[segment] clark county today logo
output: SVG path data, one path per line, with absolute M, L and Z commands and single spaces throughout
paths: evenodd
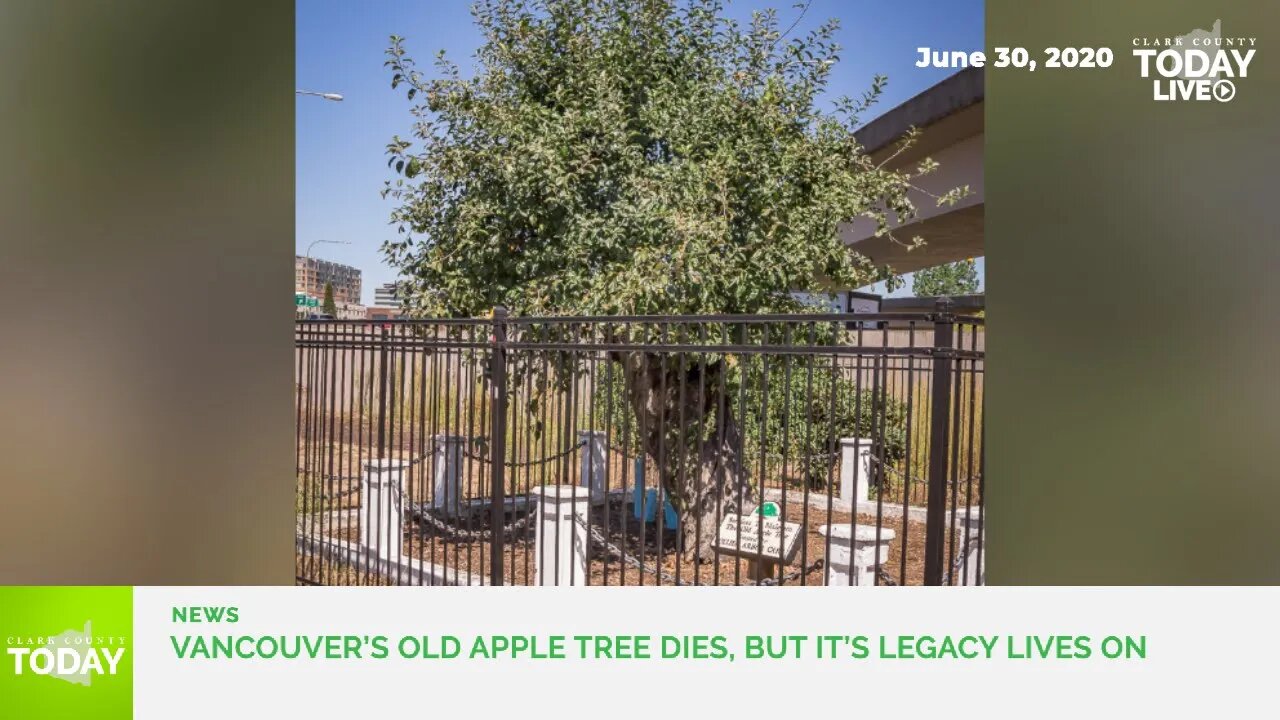
M 0 586 L 0 718 L 93 718 L 97 720 L 125 720 L 133 716 L 133 587 L 123 586 Z
M 1222 37 L 1220 20 L 1215 20 L 1211 30 L 1196 29 L 1184 35 L 1169 37 L 1133 37 L 1133 55 L 1140 59 L 1140 74 L 1143 79 L 1152 79 L 1154 101 L 1209 101 L 1228 102 L 1235 98 L 1236 90 L 1235 80 L 1248 77 L 1248 68 L 1256 53 L 1256 37 Z
M 78 685 L 91 686 L 93 677 L 103 675 L 116 675 L 127 648 L 127 638 L 114 636 L 94 636 L 91 621 L 85 621 L 82 631 L 68 629 L 56 635 L 11 635 L 6 637 L 6 652 L 12 659 L 12 668 L 15 675 L 21 676 L 27 673 L 47 676 Z

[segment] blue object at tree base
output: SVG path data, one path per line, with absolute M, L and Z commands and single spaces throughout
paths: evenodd
M 635 468 L 633 498 L 633 513 L 635 518 L 649 524 L 654 524 L 656 520 L 656 513 L 658 502 L 658 488 L 644 488 L 644 468 L 643 456 L 635 460 Z M 664 497 L 662 503 L 664 512 L 663 523 L 664 529 L 676 529 L 678 525 L 678 517 L 668 499 Z

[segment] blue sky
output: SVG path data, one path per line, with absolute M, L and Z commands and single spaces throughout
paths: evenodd
M 402 92 L 390 89 L 390 75 L 382 65 L 390 34 L 405 36 L 407 49 L 425 70 L 436 50 L 443 49 L 466 70 L 480 38 L 472 23 L 469 0 L 381 0 L 375 3 L 346 0 L 298 0 L 296 11 L 296 88 L 344 94 L 341 104 L 307 96 L 297 96 L 296 131 L 296 244 L 299 255 L 315 240 L 345 241 L 349 245 L 317 244 L 311 255 L 359 267 L 363 271 L 364 301 L 371 304 L 375 286 L 395 279 L 396 271 L 384 264 L 379 247 L 395 233 L 388 221 L 393 204 L 379 195 L 384 180 L 392 176 L 386 165 L 385 146 L 393 135 L 409 136 L 409 106 Z M 886 111 L 949 75 L 951 70 L 914 67 L 918 47 L 973 50 L 983 47 L 984 12 L 982 0 L 937 0 L 929 2 L 856 2 L 849 0 L 813 0 L 793 34 L 813 28 L 829 17 L 839 17 L 842 59 L 833 72 L 830 95 L 860 95 L 878 72 L 890 78 L 878 112 Z M 790 1 L 729 0 L 728 14 L 745 19 L 755 10 L 775 6 L 784 29 L 801 13 Z

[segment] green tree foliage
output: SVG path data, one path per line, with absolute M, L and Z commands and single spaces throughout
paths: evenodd
M 771 475 L 799 479 L 816 488 L 825 488 L 829 470 L 838 456 L 840 439 L 851 437 L 875 438 L 886 462 L 898 461 L 905 454 L 906 414 L 902 403 L 859 385 L 847 370 L 832 372 L 830 363 L 820 358 L 772 362 L 767 370 L 758 359 L 750 363 L 747 370 L 748 406 L 743 422 L 747 445 L 746 456 L 756 468 L 763 455 L 765 471 Z
M 338 315 L 332 286 L 330 282 L 326 282 L 324 288 L 324 294 L 322 308 L 324 313 L 334 317 Z
M 913 275 L 913 293 L 919 297 L 951 296 L 972 294 L 978 291 L 978 280 L 976 266 L 972 258 L 962 261 L 941 265 L 916 271 Z
M 834 19 L 806 34 L 784 37 L 774 10 L 756 12 L 747 24 L 726 18 L 721 0 L 479 0 L 472 11 L 483 39 L 469 77 L 441 52 L 427 74 L 409 56 L 402 37 L 392 36 L 386 62 L 392 87 L 402 89 L 410 103 L 411 132 L 388 143 L 388 163 L 396 173 L 383 192 L 396 203 L 390 218 L 399 235 L 382 246 L 389 263 L 405 275 L 405 309 L 418 315 L 479 316 L 500 304 L 521 315 L 758 313 L 805 310 L 788 294 L 793 289 L 858 287 L 893 275 L 840 243 L 837 227 L 857 217 L 873 218 L 882 231 L 915 215 L 908 193 L 917 177 L 937 168 L 930 159 L 903 170 L 871 161 L 853 136 L 862 114 L 880 95 L 887 80 L 879 75 L 859 98 L 840 97 L 828 110 L 817 105 L 840 54 Z M 741 478 L 733 471 L 741 438 L 735 417 L 723 417 L 689 435 L 666 417 L 710 417 L 699 408 L 723 406 L 714 394 L 743 380 L 724 358 L 709 358 L 696 377 L 680 370 L 687 357 L 634 352 L 614 355 L 631 407 L 652 431 L 642 441 L 651 457 L 662 442 L 668 462 L 702 467 L 698 482 L 678 486 L 674 467 L 659 469 L 679 512 L 709 517 Z M 964 193 L 959 188 L 936 199 L 952 204 Z
M 389 163 L 401 175 L 384 189 L 399 203 L 391 215 L 400 236 L 383 247 L 390 262 L 410 278 L 409 306 L 428 314 L 479 315 L 500 304 L 522 314 L 559 314 L 759 312 L 796 309 L 788 291 L 822 282 L 841 287 L 860 287 L 885 275 L 838 240 L 837 225 L 859 216 L 904 222 L 915 214 L 906 194 L 915 176 L 936 166 L 927 162 L 913 170 L 892 170 L 871 161 L 853 137 L 862 111 L 877 100 L 886 80 L 879 76 L 861 99 L 840 98 L 828 112 L 815 103 L 839 57 L 834 19 L 803 37 L 782 38 L 774 11 L 757 13 L 747 26 L 725 18 L 719 0 L 668 2 L 645 0 L 480 0 L 473 13 L 485 40 L 477 52 L 477 73 L 468 78 L 440 53 L 431 78 L 420 72 L 400 37 L 392 37 L 387 63 L 393 87 L 405 89 L 414 121 L 410 140 L 397 137 L 388 145 Z

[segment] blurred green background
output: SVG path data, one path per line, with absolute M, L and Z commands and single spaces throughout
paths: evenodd
M 1107 70 L 987 71 L 986 222 L 989 341 L 987 403 L 988 581 L 994 584 L 1272 584 L 1280 579 L 1280 482 L 1276 459 L 1280 395 L 1277 271 L 1280 267 L 1275 172 L 1280 166 L 1277 71 L 1280 66 L 1280 6 L 1273 2 L 1210 3 L 1178 1 L 1038 3 L 1034 12 L 1012 0 L 987 1 L 987 46 L 1024 46 L 1036 56 L 1043 47 L 1110 46 L 1116 62 Z M 1257 53 L 1232 102 L 1156 102 L 1132 52 L 1132 38 L 1178 36 L 1219 20 L 1223 36 L 1256 36 Z
M 292 313 L 280 299 L 291 283 L 293 234 L 293 1 L 177 2 L 43 0 L 0 4 L 0 308 L 0 582 L 17 583 L 292 583 Z
M 293 2 L 83 2 L 60 0 L 0 5 L 0 399 L 0 583 L 292 583 L 292 471 L 291 314 L 277 299 L 293 271 Z M 987 403 L 988 580 L 995 584 L 1230 584 L 1280 581 L 1280 490 L 1274 458 L 1279 417 L 1275 189 L 1280 11 L 1274 2 L 1240 2 L 1224 8 L 1180 1 L 1024 3 L 992 0 L 987 5 L 987 47 L 1111 46 L 1116 64 L 1108 70 L 989 70 L 987 81 L 986 231 L 989 344 Z M 1232 103 L 1156 103 L 1129 50 L 1134 36 L 1174 36 L 1217 20 L 1226 34 L 1258 37 L 1258 53 Z

